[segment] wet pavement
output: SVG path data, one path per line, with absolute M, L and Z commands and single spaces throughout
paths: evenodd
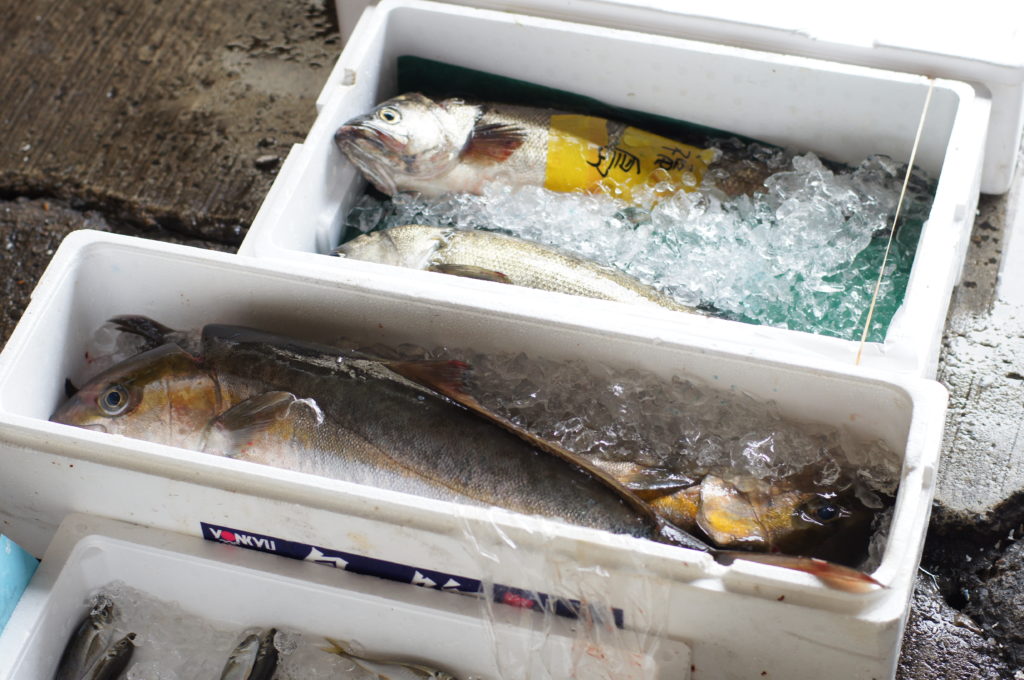
M 156 1 L 34 0 L 9 6 L 0 31 L 0 119 L 7 131 L 0 147 L 0 292 L 5 302 L 0 323 L 0 341 L 6 342 L 55 248 L 70 230 L 90 228 L 230 251 L 237 247 L 291 144 L 301 141 L 315 117 L 314 101 L 341 46 L 330 3 L 298 0 L 219 2 L 214 0 Z M 1024 294 L 1017 282 L 1024 260 L 1009 244 L 1020 190 L 1020 181 L 1006 197 L 983 196 L 962 280 L 952 302 L 938 377 L 951 394 L 936 507 L 927 543 L 898 675 L 901 680 L 1024 678 L 1024 574 L 1024 437 Z
M 971 619 L 948 605 L 931 577 L 921 573 L 919 577 L 913 600 L 912 609 L 905 636 L 904 649 L 897 675 L 897 680 L 947 680 L 953 678 L 969 678 L 973 680 L 1001 680 L 1012 676 L 1010 668 L 1002 658 L 1001 650 L 995 639 L 989 636 Z

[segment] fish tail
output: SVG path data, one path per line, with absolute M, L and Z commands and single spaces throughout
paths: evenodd
M 777 566 L 807 573 L 814 576 L 831 589 L 852 593 L 864 593 L 888 587 L 866 573 L 859 570 L 819 559 L 774 553 L 751 553 L 739 551 L 718 550 L 712 553 L 716 561 L 724 565 L 732 564 L 736 559 L 740 559 Z

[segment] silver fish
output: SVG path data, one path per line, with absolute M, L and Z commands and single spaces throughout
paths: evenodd
M 695 308 L 681 304 L 623 273 L 573 256 L 537 243 L 492 232 L 417 225 L 404 225 L 381 231 L 362 235 L 340 246 L 336 252 L 349 258 L 424 270 L 433 271 L 594 298 L 638 304 L 653 304 L 676 311 L 698 312 Z
M 324 638 L 331 646 L 322 650 L 351 660 L 361 668 L 379 680 L 459 680 L 453 675 L 441 670 L 417 663 L 373 658 L 357 654 L 348 648 L 344 643 L 328 638 Z
M 77 680 L 100 658 L 111 642 L 114 634 L 113 622 L 115 617 L 114 604 L 107 599 L 96 603 L 93 609 L 81 622 L 67 643 L 60 659 L 54 680 Z
M 238 644 L 229 656 L 220 676 L 220 680 L 269 680 L 273 677 L 277 664 L 278 654 L 274 641 L 277 630 L 272 627 L 261 636 L 255 633 L 247 636 Z
M 104 653 L 88 671 L 82 676 L 82 680 L 117 680 L 128 667 L 135 649 L 134 640 L 137 634 L 129 633 L 109 647 Z
M 449 192 L 481 194 L 484 184 L 495 180 L 514 186 L 542 186 L 555 191 L 606 192 L 630 201 L 633 188 L 665 183 L 687 191 L 699 187 L 707 170 L 714 165 L 715 185 L 730 196 L 763 190 L 763 181 L 772 171 L 765 164 L 752 162 L 742 153 L 695 147 L 611 120 L 544 109 L 491 103 L 475 104 L 456 99 L 435 101 L 419 93 L 409 93 L 387 100 L 368 113 L 348 121 L 334 135 L 337 146 L 379 190 L 389 195 L 409 190 L 433 197 Z

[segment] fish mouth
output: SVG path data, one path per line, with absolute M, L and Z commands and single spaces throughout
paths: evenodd
M 409 139 L 394 135 L 392 132 L 383 130 L 369 122 L 362 122 L 358 123 L 346 123 L 337 130 L 334 136 L 335 143 L 342 151 L 348 153 L 348 149 L 353 146 L 370 145 L 378 152 L 400 154 L 407 143 Z M 368 153 L 364 148 L 363 152 Z
M 335 133 L 335 141 L 338 147 L 349 159 L 374 185 L 380 191 L 388 195 L 393 195 L 398 192 L 397 185 L 391 175 L 392 169 L 387 166 L 387 161 L 394 157 L 393 151 L 381 141 L 385 135 L 372 130 L 370 135 L 365 128 L 345 125 Z
M 57 413 L 51 419 L 53 422 L 74 427 L 80 429 L 82 429 L 109 434 L 108 428 L 103 424 L 94 422 L 77 422 L 73 415 L 68 413 Z

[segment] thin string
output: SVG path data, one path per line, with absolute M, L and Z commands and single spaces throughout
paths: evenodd
M 880 288 L 884 275 L 905 196 L 913 168 L 935 83 L 934 78 L 929 78 L 929 85 L 920 118 L 914 142 L 897 205 L 883 259 L 875 286 L 855 361 L 855 365 L 860 365 L 863 351 L 870 328 L 874 313 Z

